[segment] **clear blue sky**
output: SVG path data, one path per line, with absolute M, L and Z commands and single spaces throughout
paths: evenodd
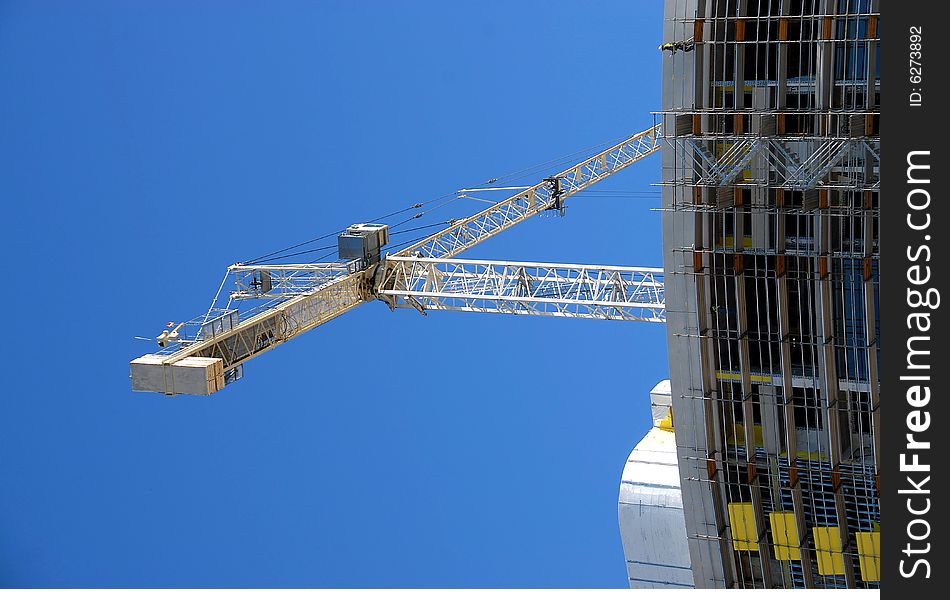
M 210 398 L 130 393 L 127 361 L 153 348 L 133 335 L 154 336 L 168 320 L 190 319 L 207 307 L 227 264 L 645 128 L 659 106 L 660 2 L 167 2 L 5 2 L 0 5 L 0 196 L 4 205 L 3 390 L 0 400 L 0 583 L 7 586 L 342 587 L 625 587 L 627 582 L 616 514 L 620 475 L 627 455 L 649 426 L 648 390 L 667 374 L 665 336 L 661 326 L 504 316 L 390 312 L 381 303 L 365 306 L 247 365 L 245 380 Z M 564 219 L 536 219 L 473 250 L 467 257 L 648 266 L 661 266 L 658 199 L 576 198 Z M 647 191 L 660 174 L 656 155 L 602 185 L 605 189 Z

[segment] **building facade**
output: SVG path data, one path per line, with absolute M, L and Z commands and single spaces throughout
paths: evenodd
M 653 426 L 630 454 L 624 467 L 621 481 L 618 506 L 618 518 L 628 577 L 629 587 L 636 589 L 681 589 L 694 587 L 688 547 L 671 410 L 670 381 L 666 380 L 657 384 L 650 393 Z
M 663 57 L 662 164 L 664 257 L 672 408 L 688 546 L 695 587 L 740 588 L 874 588 L 880 577 L 878 314 L 880 101 L 878 0 L 665 0 Z

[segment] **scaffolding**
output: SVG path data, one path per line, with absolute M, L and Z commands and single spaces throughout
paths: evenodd
M 674 415 L 691 554 L 697 587 L 794 588 L 877 588 L 880 577 L 879 447 L 879 234 L 880 145 L 879 12 L 877 0 L 667 0 L 664 34 L 664 106 L 656 115 L 663 132 L 663 203 L 666 295 Z

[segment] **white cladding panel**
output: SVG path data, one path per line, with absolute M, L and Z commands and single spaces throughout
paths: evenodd
M 691 588 L 693 585 L 682 500 L 674 433 L 653 427 L 631 453 L 624 468 L 620 490 L 618 515 L 629 580 L 630 588 Z
M 651 408 L 654 425 L 659 425 L 661 421 L 667 418 L 671 407 L 671 384 L 670 380 L 663 380 L 656 385 L 650 392 Z

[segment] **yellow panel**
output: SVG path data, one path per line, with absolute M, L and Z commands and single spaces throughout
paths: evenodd
M 734 445 L 741 446 L 745 444 L 745 426 L 741 424 L 735 424 L 733 434 L 727 441 Z M 755 447 L 764 447 L 764 439 L 762 425 L 753 425 L 753 441 Z
M 672 408 L 670 407 L 666 418 L 662 419 L 658 425 L 659 428 L 665 431 L 673 431 L 673 419 Z
M 793 512 L 772 512 L 769 516 L 771 525 L 772 537 L 774 545 L 774 552 L 776 560 L 801 560 L 801 555 L 799 545 L 799 535 L 797 529 L 797 521 Z
M 728 380 L 737 381 L 741 380 L 741 374 L 722 371 L 717 371 L 716 374 L 717 379 L 722 380 Z
M 742 377 L 741 373 L 721 371 L 716 371 L 716 378 L 719 380 L 734 381 L 741 381 Z M 752 382 L 765 383 L 771 383 L 773 380 L 772 376 L 766 375 L 750 375 L 750 379 Z M 728 246 L 731 246 L 730 238 L 726 238 Z
M 732 236 L 725 236 L 716 240 L 716 248 L 733 248 L 735 244 L 735 238 Z M 742 239 L 743 248 L 749 249 L 753 247 L 752 236 L 744 236 Z M 764 381 L 772 382 L 772 377 L 763 377 Z
M 741 424 L 736 424 L 733 426 L 733 430 L 732 434 L 727 441 L 732 445 L 741 446 L 745 444 L 744 426 Z
M 818 565 L 818 570 L 820 575 L 836 575 L 845 573 L 841 545 L 840 532 L 838 527 L 815 527 L 813 529 Z
M 758 551 L 758 536 L 755 517 L 752 503 L 728 503 L 728 509 L 733 541 L 734 550 L 743 550 Z
M 881 550 L 880 541 L 880 531 L 873 532 L 860 532 L 856 533 L 856 539 L 859 558 L 859 562 L 862 579 L 869 582 L 875 582 L 880 581 L 880 554 Z
M 764 438 L 762 425 L 753 425 L 753 435 L 754 445 L 757 447 L 764 447 Z

